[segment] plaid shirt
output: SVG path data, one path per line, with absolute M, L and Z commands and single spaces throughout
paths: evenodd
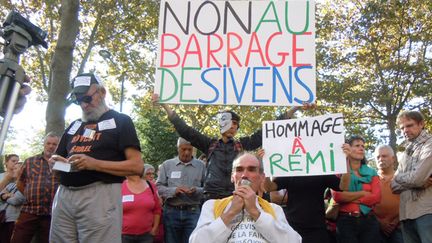
M 424 215 L 432 213 L 432 204 L 430 203 L 432 200 L 432 187 L 425 188 L 423 187 L 425 182 L 432 174 L 432 135 L 423 130 L 418 137 L 412 141 L 408 141 L 406 149 L 400 162 L 399 166 L 392 183 L 392 187 L 393 191 L 400 192 L 400 220 L 409 219 L 415 219 Z
M 17 185 L 19 190 L 23 193 L 27 200 L 21 211 L 31 214 L 40 215 L 51 215 L 51 210 L 52 202 L 58 186 L 58 178 L 54 176 L 49 165 L 48 161 L 43 158 L 43 153 L 29 158 L 25 160 Z

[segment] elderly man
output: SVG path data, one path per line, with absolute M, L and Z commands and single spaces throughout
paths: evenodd
M 301 243 L 301 236 L 291 228 L 286 219 L 281 207 L 273 203 L 269 203 L 256 195 L 259 189 L 261 184 L 265 179 L 262 164 L 255 155 L 248 153 L 242 153 L 234 160 L 231 179 L 235 185 L 235 190 L 232 196 L 223 199 L 206 201 L 203 206 L 202 212 L 197 225 L 190 238 L 191 243 L 210 242 L 214 243 L 237 242 L 280 242 Z
M 180 137 L 177 143 L 178 153 L 178 157 L 165 161 L 160 168 L 160 174 L 157 180 L 157 184 L 160 195 L 165 199 L 165 203 L 163 213 L 163 220 L 165 228 L 165 239 L 167 243 L 187 243 L 190 235 L 196 225 L 200 212 L 200 207 L 203 191 L 202 185 L 204 180 L 205 172 L 205 167 L 203 162 L 194 158 L 192 154 L 193 152 L 193 146 L 186 140 Z
M 53 157 L 54 167 L 62 162 L 71 165 L 71 169 L 65 166 L 58 172 L 60 177 L 60 185 L 53 204 L 52 223 L 50 235 L 50 242 L 121 242 L 122 209 L 121 184 L 125 176 L 132 175 L 143 175 L 143 163 L 141 159 L 140 144 L 132 120 L 128 116 L 109 109 L 105 103 L 106 89 L 95 74 L 81 74 L 72 80 L 72 91 L 71 95 L 72 101 L 80 106 L 82 110 L 82 118 L 73 122 L 64 132 L 56 152 L 57 156 Z
M 27 199 L 16 222 L 11 241 L 15 243 L 23 243 L 30 242 L 35 234 L 39 233 L 39 242 L 49 242 L 49 236 L 51 217 L 51 208 L 54 196 L 58 186 L 58 179 L 51 169 L 49 160 L 56 149 L 59 141 L 59 137 L 53 133 L 49 133 L 45 136 L 44 143 L 44 149 L 42 153 L 26 159 L 21 169 L 17 182 L 17 188 Z
M 375 150 L 376 165 L 378 169 L 378 173 L 380 181 L 381 193 L 381 201 L 373 209 L 374 213 L 380 224 L 381 239 L 381 243 L 403 243 L 402 234 L 399 225 L 399 194 L 393 194 L 390 185 L 392 179 L 395 173 L 395 164 L 396 158 L 393 149 L 388 145 L 380 145 Z
M 399 114 L 398 119 L 398 124 L 406 139 L 406 148 L 397 171 L 391 184 L 392 189 L 394 193 L 400 193 L 400 208 L 399 215 L 402 226 L 403 239 L 405 243 L 428 243 L 432 242 L 432 168 L 432 136 L 424 129 L 425 123 L 423 115 L 417 111 L 406 111 Z

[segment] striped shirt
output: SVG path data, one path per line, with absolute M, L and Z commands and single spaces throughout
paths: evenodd
M 43 153 L 29 158 L 25 160 L 19 179 L 17 183 L 18 189 L 22 191 L 27 201 L 24 205 L 21 211 L 31 214 L 40 215 L 51 215 L 51 210 L 52 202 L 58 186 L 58 178 L 54 176 L 50 168 L 48 161 L 43 158 Z

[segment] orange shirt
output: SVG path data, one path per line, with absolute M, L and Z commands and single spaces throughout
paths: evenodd
M 397 222 L 399 217 L 399 194 L 393 194 L 390 185 L 393 177 L 389 178 L 385 178 L 379 175 L 380 179 L 381 193 L 381 202 L 375 206 L 374 211 L 377 218 L 380 222 L 387 222 L 389 223 L 394 221 Z

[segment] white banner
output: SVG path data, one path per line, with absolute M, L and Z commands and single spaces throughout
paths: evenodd
M 166 0 L 161 2 L 160 11 L 155 91 L 160 96 L 160 103 L 225 105 L 282 106 L 290 105 L 299 106 L 306 102 L 312 103 L 316 100 L 315 53 L 315 2 L 301 0 L 279 1 L 209 1 Z
M 263 148 L 265 151 L 265 155 L 263 159 L 265 175 L 270 177 L 275 176 L 297 176 L 320 175 L 346 173 L 346 157 L 342 149 L 344 142 L 344 127 L 342 114 L 332 114 L 315 117 L 285 120 L 269 121 L 263 122 Z

